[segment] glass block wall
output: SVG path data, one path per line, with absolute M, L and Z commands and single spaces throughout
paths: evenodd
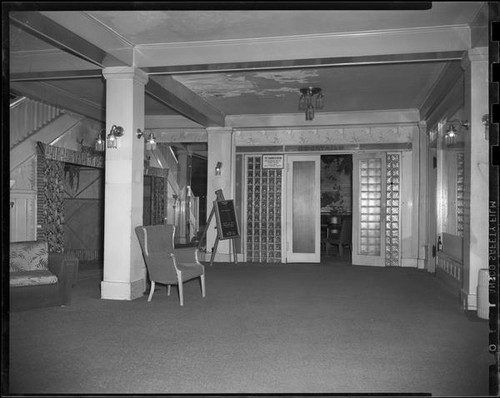
M 359 234 L 360 238 L 359 245 L 359 254 L 376 256 L 380 255 L 382 223 L 382 201 L 382 160 L 379 158 L 371 158 L 369 159 L 360 159 L 359 165 L 360 187 L 360 229 Z
M 399 225 L 400 203 L 400 155 L 398 154 L 386 153 L 386 225 L 385 232 L 386 236 L 385 247 L 385 266 L 400 266 L 400 257 L 399 236 L 400 230 Z
M 456 199 L 457 225 L 457 235 L 464 237 L 464 187 L 465 189 L 464 182 L 464 152 L 457 152 L 457 168 Z
M 281 219 L 282 197 L 282 169 L 262 169 L 262 156 L 248 156 L 246 169 L 247 177 L 247 220 L 246 253 L 248 262 L 267 263 L 280 263 L 282 260 L 282 230 Z

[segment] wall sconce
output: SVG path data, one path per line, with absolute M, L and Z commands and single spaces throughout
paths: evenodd
M 107 148 L 112 149 L 116 149 L 117 147 L 117 138 L 122 136 L 123 134 L 123 127 L 119 126 L 113 125 L 107 137 Z
M 146 150 L 155 150 L 157 145 L 156 139 L 153 133 L 149 133 L 147 139 L 145 140 L 146 146 Z M 136 134 L 138 139 L 143 138 L 141 137 L 145 136 L 145 133 L 139 129 L 137 129 Z
M 488 140 L 489 138 L 489 125 L 490 119 L 489 114 L 484 114 L 481 119 L 482 123 L 485 128 L 485 139 Z
M 105 128 L 101 129 L 96 139 L 95 144 L 95 150 L 98 152 L 104 152 L 105 150 L 105 141 L 104 136 Z
M 218 161 L 220 162 L 217 162 L 215 169 L 215 175 L 221 175 L 222 163 L 222 162 Z
M 450 140 L 454 140 L 459 132 L 463 130 L 464 129 L 468 130 L 470 126 L 470 123 L 466 120 L 462 121 L 457 119 L 455 119 L 446 123 L 446 128 L 445 139 Z

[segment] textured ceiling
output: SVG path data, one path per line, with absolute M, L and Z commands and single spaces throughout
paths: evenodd
M 44 15 L 98 46 L 102 31 L 108 35 L 106 40 L 123 44 L 123 49 L 139 46 L 165 46 L 170 50 L 195 42 L 207 47 L 251 39 L 257 40 L 287 37 L 287 44 L 307 35 L 315 37 L 353 35 L 361 36 L 376 31 L 393 32 L 399 29 L 415 28 L 415 32 L 431 27 L 437 28 L 459 26 L 471 23 L 482 6 L 482 2 L 433 2 L 431 10 L 413 11 L 334 11 L 327 10 L 305 11 L 111 11 L 77 11 L 67 12 L 41 11 Z M 283 68 L 254 70 L 250 68 L 217 73 L 210 72 L 200 73 L 196 71 L 182 74 L 154 75 L 154 81 L 169 88 L 168 79 L 172 78 L 187 90 L 180 96 L 192 93 L 224 115 L 254 115 L 298 113 L 299 88 L 310 86 L 321 86 L 326 101 L 323 112 L 341 112 L 359 110 L 417 109 L 421 107 L 433 86 L 449 61 L 433 60 L 421 62 L 383 63 L 313 67 L 289 69 Z M 43 80 L 43 89 L 69 93 L 74 97 L 101 108 L 105 108 L 105 82 L 102 76 L 82 79 L 65 78 L 58 80 Z M 40 65 L 39 59 L 46 60 L 60 49 L 54 43 L 50 44 L 41 36 L 36 37 L 11 23 L 10 36 L 10 52 L 34 66 Z M 172 108 L 150 96 L 146 96 L 146 115 L 178 114 Z M 89 63 L 68 52 L 75 61 L 75 70 L 78 60 L 87 70 Z M 37 81 L 27 79 L 20 88 L 28 88 Z M 331 48 L 331 56 L 335 57 L 336 48 Z M 97 28 L 95 32 L 89 32 L 89 26 Z M 262 54 L 267 60 L 271 54 Z
M 480 8 L 479 2 L 432 2 L 432 13 L 427 10 L 397 11 L 398 10 L 358 11 L 347 10 L 343 11 L 323 10 L 227 11 L 93 11 L 88 14 L 101 22 L 133 44 L 145 44 L 202 41 L 289 36 L 328 33 L 366 31 L 461 24 L 469 22 L 470 16 Z

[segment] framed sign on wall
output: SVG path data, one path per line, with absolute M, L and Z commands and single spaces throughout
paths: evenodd
M 280 154 L 269 154 L 265 155 L 262 155 L 262 165 L 264 169 L 282 169 L 284 166 L 284 155 Z

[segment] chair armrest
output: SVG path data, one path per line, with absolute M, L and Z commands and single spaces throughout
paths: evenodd
M 178 248 L 174 249 L 175 259 L 177 263 L 198 263 L 198 249 L 195 247 L 186 247 L 182 248 Z

